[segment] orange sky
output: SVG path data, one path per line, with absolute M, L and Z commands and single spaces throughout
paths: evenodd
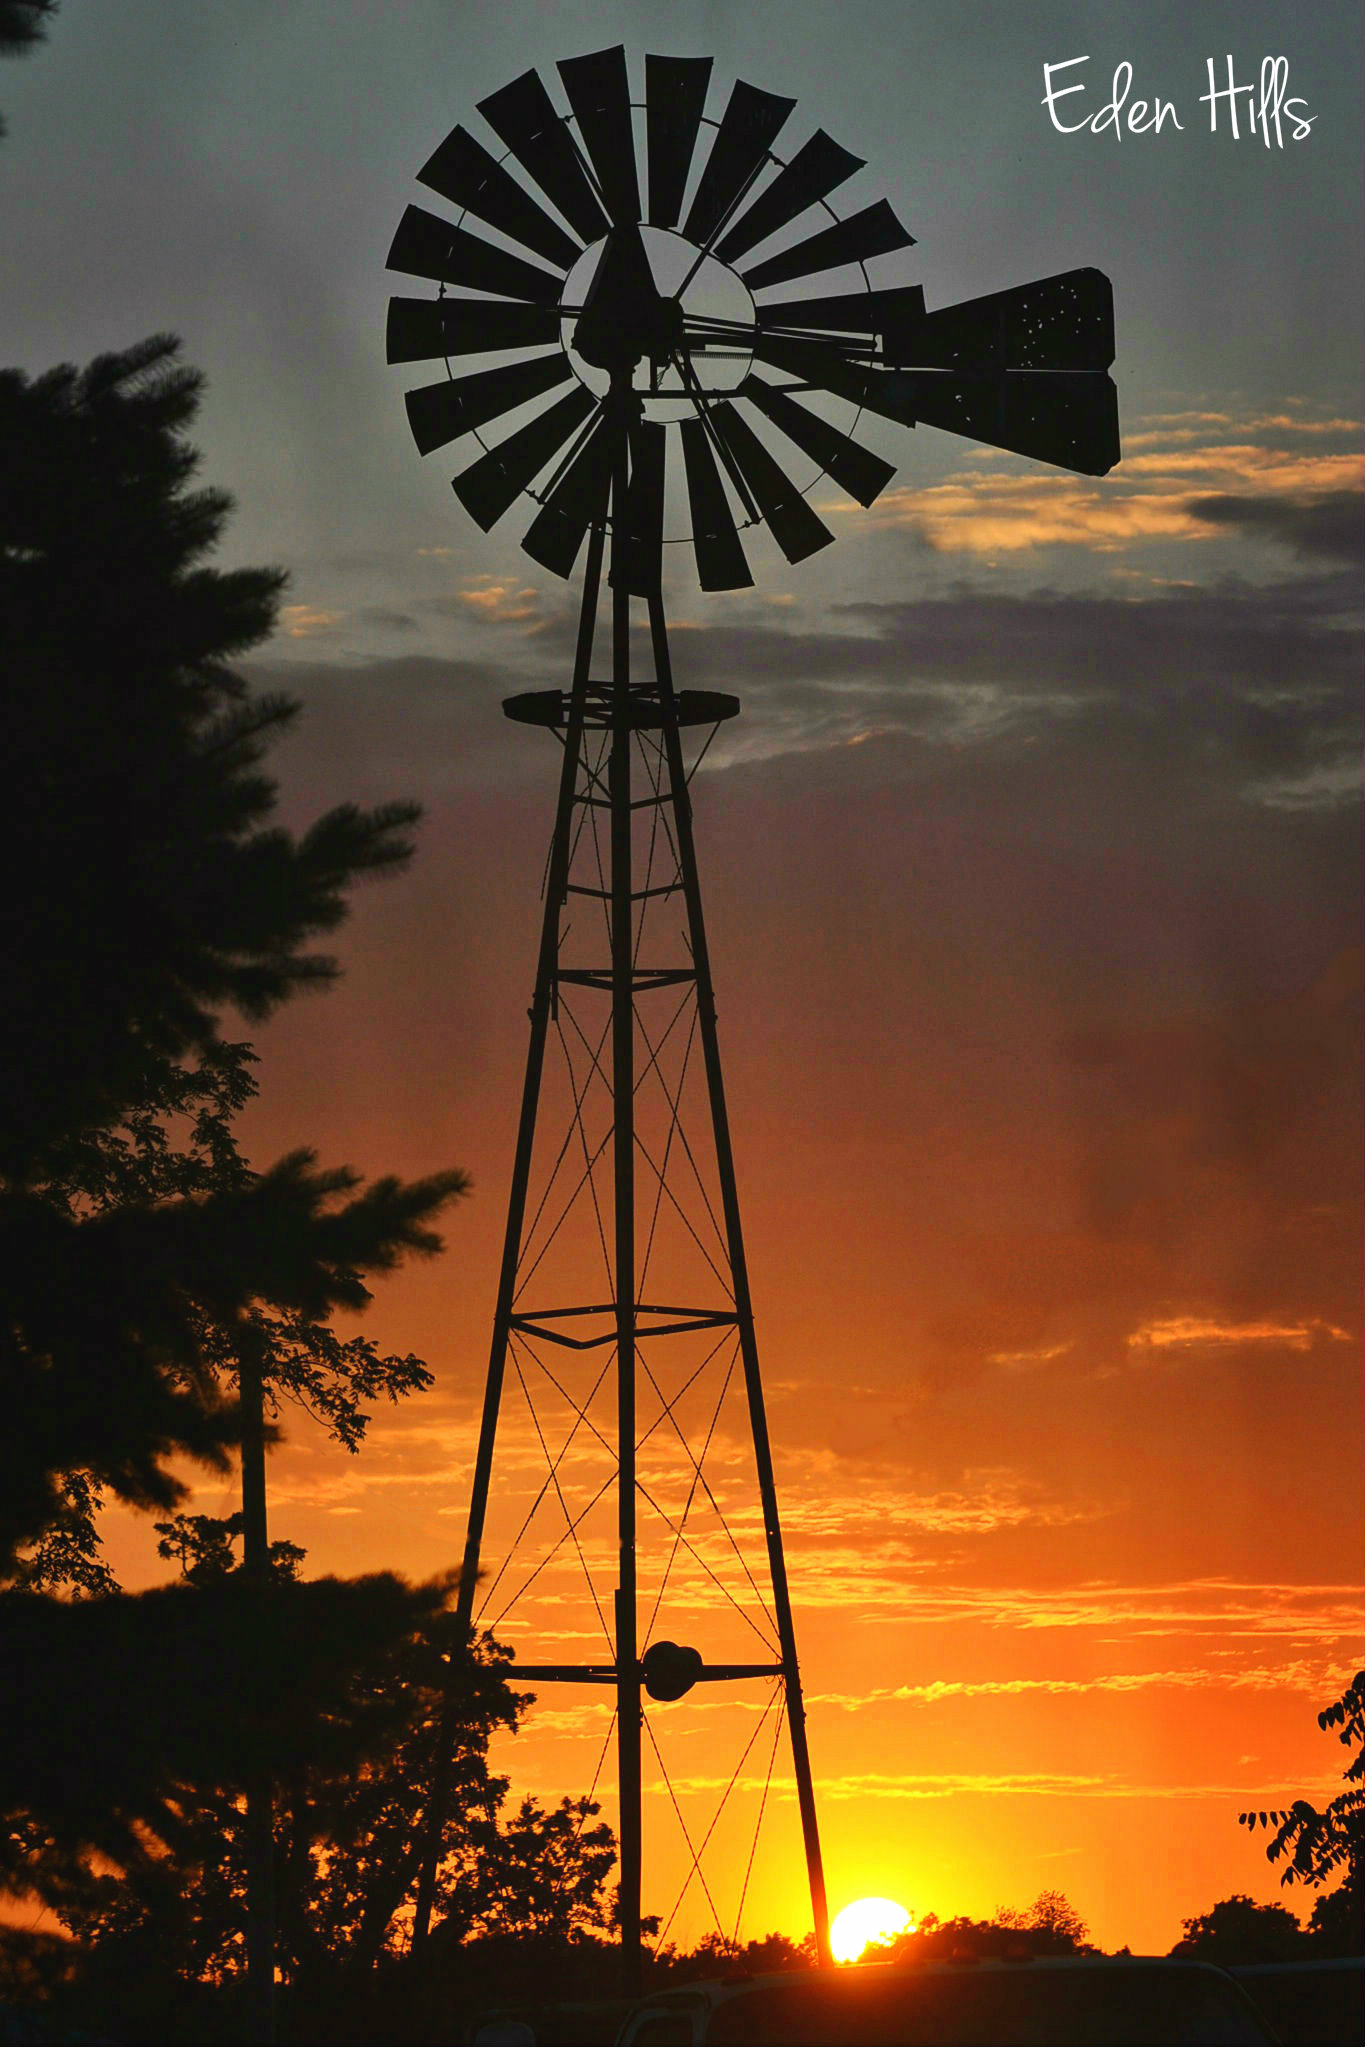
M 1360 990 L 1349 813 L 1294 791 L 1332 770 L 1246 730 L 1219 699 L 1219 662 L 1241 682 L 1251 635 L 1294 649 L 1331 590 L 1203 526 L 1179 578 L 1149 552 L 1181 528 L 1152 515 L 1172 486 L 1156 457 L 1109 500 L 1131 506 L 1117 591 L 1009 587 L 848 606 L 840 630 L 757 600 L 676 634 L 679 682 L 740 685 L 747 707 L 696 783 L 698 830 L 747 1237 L 833 1905 L 881 1892 L 920 1912 L 983 1914 L 1062 1888 L 1105 1946 L 1164 1951 L 1188 1916 L 1235 1890 L 1278 1899 L 1276 1877 L 1234 1819 L 1240 1805 L 1331 1795 L 1341 1763 L 1313 1716 L 1360 1664 L 1356 1060 Z M 567 621 L 560 593 L 470 583 L 486 661 L 292 666 L 310 718 L 283 760 L 291 808 L 417 790 L 430 806 L 415 872 L 357 903 L 340 991 L 296 1005 L 260 1037 L 262 1092 L 247 1129 L 259 1162 L 298 1142 L 371 1170 L 470 1169 L 475 1192 L 450 1220 L 447 1257 L 389 1284 L 365 1328 L 433 1364 L 435 1391 L 375 1420 L 365 1452 L 350 1460 L 294 1421 L 272 1464 L 272 1531 L 308 1546 L 310 1570 L 449 1570 L 459 1553 L 501 1237 L 556 753 L 497 713 L 498 675 L 560 674 Z M 651 1721 L 694 1839 L 753 1732 L 766 1688 L 700 1691 Z M 583 1689 L 545 1690 L 506 1766 L 545 1796 L 586 1789 L 609 1710 Z M 789 1764 L 782 1747 L 743 1919 L 748 1933 L 807 1925 Z M 499 1631 L 524 1657 L 596 1654 L 578 1564 L 549 1571 Z M 700 1568 L 683 1556 L 672 1632 L 716 1657 L 764 1655 Z M 1032 496 L 1040 562 L 1063 558 L 1048 512 L 1060 493 L 1019 466 L 1011 478 L 965 471 L 952 487 L 992 521 Z M 647 1910 L 669 1911 L 687 1868 L 673 1811 L 646 1745 Z M 731 1925 L 771 1738 L 770 1719 L 748 1752 L 713 1894 Z M 508 1529 L 544 1474 L 544 1456 L 513 1400 L 495 1469 L 493 1531 Z M 739 1530 L 756 1535 L 742 1412 L 730 1391 L 707 1464 Z M 1311 436 L 1267 426 L 1243 480 L 1291 517 Z M 115 1517 L 112 1546 L 130 1581 L 157 1575 L 149 1530 Z M 581 1537 L 605 1595 L 612 1585 L 608 1501 Z M 560 1478 L 580 1501 L 604 1469 L 584 1432 Z M 710 1920 L 695 1885 L 671 1930 L 691 1940 Z M 951 493 L 934 547 L 969 549 Z M 711 1416 L 700 1384 L 684 1412 L 695 1444 Z M 1227 422 L 1227 461 L 1242 463 L 1248 423 Z M 1138 440 L 1186 449 L 1178 424 Z M 214 1484 L 193 1505 L 222 1512 L 230 1496 Z M 1230 594 L 1222 570 L 1260 569 Z

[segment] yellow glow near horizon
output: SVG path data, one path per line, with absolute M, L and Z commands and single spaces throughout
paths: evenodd
M 843 1908 L 832 1921 L 830 1933 L 832 1952 L 837 1962 L 855 1962 L 868 1947 L 884 1944 L 912 1928 L 911 1916 L 901 1905 L 882 1897 L 872 1897 L 858 1900 Z

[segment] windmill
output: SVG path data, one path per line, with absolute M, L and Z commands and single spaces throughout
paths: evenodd
M 388 360 L 442 365 L 405 403 L 421 454 L 462 444 L 454 495 L 485 532 L 527 500 L 522 547 L 541 567 L 568 579 L 587 545 L 570 683 L 509 698 L 507 715 L 555 734 L 562 750 L 523 1092 L 459 1598 L 461 1619 L 473 1627 L 480 1590 L 506 1590 L 519 1543 L 542 1549 L 519 1583 L 533 1607 L 552 1570 L 579 1570 L 603 1651 L 571 1654 L 581 1632 L 559 1626 L 560 1655 L 515 1667 L 518 1680 L 597 1688 L 613 1705 L 619 1811 L 621 1929 L 627 1986 L 639 1980 L 643 1740 L 648 1739 L 672 1797 L 653 1721 L 698 1685 L 768 1687 L 773 1757 L 786 1725 L 818 1948 L 828 1958 L 828 1917 L 796 1645 L 744 1245 L 693 836 L 688 749 L 740 709 L 731 695 L 674 686 L 663 594 L 665 547 L 690 551 L 703 592 L 751 585 L 743 533 L 764 523 L 788 563 L 801 563 L 835 538 L 808 498 L 820 476 L 866 507 L 887 487 L 895 467 L 856 438 L 863 413 L 911 428 L 922 422 L 1062 468 L 1102 476 L 1119 458 L 1110 285 L 1096 269 L 1079 269 L 931 312 L 918 285 L 873 288 L 867 266 L 914 243 L 884 199 L 841 217 L 830 198 L 864 164 L 819 129 L 785 160 L 775 147 L 796 102 L 736 81 L 717 117 L 707 116 L 712 60 L 647 56 L 643 102 L 635 102 L 621 46 L 560 62 L 565 114 L 532 68 L 477 105 L 501 152 L 457 125 L 417 175 L 456 215 L 408 206 L 389 252 L 389 269 L 435 282 L 437 295 L 390 301 Z M 547 1475 L 494 1571 L 486 1569 L 497 1432 L 511 1386 L 524 1398 Z M 678 1610 L 716 1639 L 701 1650 L 665 1634 L 678 1583 L 690 1571 L 694 1591 Z M 443 1791 L 438 1784 L 414 1936 L 426 1938 Z M 650 1459 L 675 1437 L 682 1489 L 669 1503 Z M 594 656 L 604 561 L 610 584 L 609 661 Z M 751 1626 L 763 1656 L 720 1642 L 733 1610 Z M 564 1055 L 565 1108 L 547 1118 L 550 1054 Z M 711 1901 L 698 1847 L 674 1798 L 693 1868 Z M 649 672 L 642 676 L 632 620 L 643 605 Z M 740 1512 L 742 1450 L 756 1506 Z M 719 1442 L 729 1465 L 720 1485 L 707 1472 Z M 592 1512 L 611 1514 L 611 1533 L 591 1535 Z M 662 1559 L 643 1579 L 650 1536 Z M 557 1436 L 537 1399 L 556 1402 Z

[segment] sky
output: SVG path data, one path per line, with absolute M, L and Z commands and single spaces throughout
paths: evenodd
M 246 670 L 306 706 L 279 759 L 285 815 L 300 825 L 334 802 L 417 797 L 427 812 L 411 874 L 357 897 L 336 992 L 296 1004 L 256 1036 L 262 1089 L 245 1131 L 258 1165 L 299 1143 L 368 1172 L 470 1171 L 442 1259 L 386 1283 L 364 1328 L 437 1373 L 432 1393 L 378 1416 L 354 1460 L 291 1415 L 271 1469 L 272 1532 L 307 1546 L 312 1571 L 448 1571 L 459 1554 L 499 1257 L 557 753 L 499 714 L 501 696 L 567 680 L 578 595 L 520 552 L 517 516 L 482 535 L 449 493 L 459 451 L 417 457 L 383 338 L 386 249 L 421 162 L 476 102 L 530 65 L 624 42 L 640 94 L 644 52 L 715 55 L 712 115 L 736 75 L 795 99 L 794 140 L 820 126 L 864 158 L 847 206 L 888 197 L 917 246 L 873 263 L 873 283 L 922 283 L 930 308 L 1092 263 L 1113 280 L 1123 461 L 1106 479 L 1078 478 L 925 428 L 863 427 L 899 473 L 870 512 L 815 486 L 836 544 L 794 569 L 759 535 L 752 591 L 705 597 L 678 549 L 666 589 L 677 681 L 742 698 L 693 784 L 725 1068 L 832 1902 L 879 1893 L 946 1918 L 1064 1890 L 1103 1946 L 1162 1953 L 1218 1897 L 1286 1898 L 1236 1812 L 1335 1790 L 1344 1760 L 1314 1718 L 1365 1660 L 1361 1602 L 1358 699 L 1362 615 L 1360 6 L 946 4 L 500 5 L 68 0 L 40 52 L 1 69 L 0 346 L 33 372 L 171 329 L 206 375 L 202 475 L 238 501 L 223 560 L 289 568 L 280 632 Z M 716 1702 L 713 1689 L 661 1714 L 685 1814 L 708 1815 L 764 1703 Z M 604 1708 L 545 1690 L 506 1767 L 546 1797 L 585 1790 L 606 1731 Z M 1240 84 L 1278 55 L 1310 127 L 1299 141 L 1209 129 L 1207 62 L 1231 59 Z M 806 1926 L 789 1772 L 780 1751 L 743 1931 Z M 1160 133 L 1060 131 L 1044 103 L 1045 65 L 1068 64 L 1059 121 L 1099 115 L 1125 63 L 1137 97 L 1174 106 Z M 647 1909 L 666 1913 L 687 1870 L 669 1800 L 647 1754 Z M 110 1551 L 129 1585 L 163 1574 L 147 1523 L 111 1515 Z M 539 1453 L 510 1413 L 497 1514 L 513 1522 Z M 725 1486 L 743 1494 L 743 1421 L 727 1409 L 715 1443 Z M 686 1938 L 708 1924 L 694 1886 L 672 1929 Z M 737 1832 L 719 1908 L 732 1918 L 742 1851 Z M 232 1494 L 215 1479 L 192 1505 L 226 1513 Z M 740 1769 L 754 1807 L 765 1733 Z M 722 1626 L 695 1587 L 695 1627 Z

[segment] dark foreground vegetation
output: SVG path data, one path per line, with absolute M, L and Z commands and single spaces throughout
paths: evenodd
M 277 2004 L 278 2040 L 301 2043 L 446 2043 L 499 2038 L 565 2043 L 610 2043 L 644 2008 L 668 2015 L 694 2009 L 690 1988 L 726 2017 L 709 2038 L 764 2041 L 1154 2041 L 1210 2038 L 1348 2044 L 1362 2039 L 1363 1965 L 1301 1948 L 1295 1960 L 1245 1965 L 1230 1957 L 1173 1956 L 1164 1966 L 1125 1956 L 1106 1958 L 1087 1945 L 1060 1954 L 1046 1941 L 1041 1953 L 998 1918 L 988 1923 L 953 1922 L 949 1955 L 928 1943 L 904 1980 L 908 1957 L 878 1965 L 861 1993 L 847 1971 L 819 1972 L 807 1947 L 777 1936 L 738 1945 L 713 1940 L 650 1958 L 643 1999 L 633 2004 L 619 1996 L 616 1949 L 600 1936 L 525 1932 L 465 1938 L 438 1931 L 421 1958 L 386 1955 L 368 1972 L 294 1981 L 283 1988 Z M 58 2041 L 235 2043 L 249 2037 L 253 2011 L 245 1978 L 228 1973 L 217 1984 L 173 1978 L 147 1953 L 64 1950 L 61 1957 L 36 1953 L 29 1938 L 30 1995 L 23 2005 L 0 2005 L 0 2041 Z M 1189 1976 L 1213 1961 L 1256 2013 L 1247 2031 L 1207 2034 L 1182 2030 L 1209 2021 L 1209 1979 Z M 864 2017 L 848 2032 L 828 2031 L 848 2003 Z M 1214 1995 L 1236 2022 L 1237 1996 L 1214 1981 Z M 903 2031 L 905 2012 L 918 2015 L 927 2032 Z M 690 2039 L 665 2027 L 641 2039 Z

